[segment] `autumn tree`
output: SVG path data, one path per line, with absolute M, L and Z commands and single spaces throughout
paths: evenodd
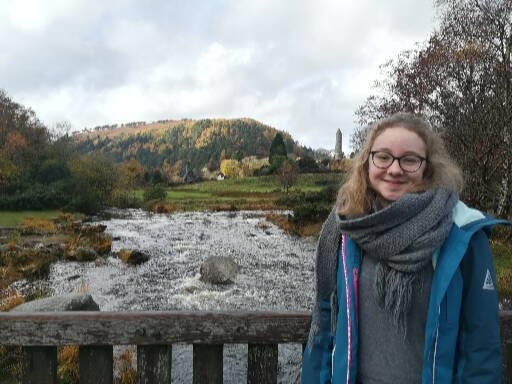
M 285 159 L 281 165 L 278 171 L 278 177 L 281 184 L 285 192 L 288 193 L 290 189 L 296 182 L 298 178 L 299 172 L 299 168 L 295 162 L 290 159 Z
M 132 189 L 141 186 L 144 181 L 145 170 L 141 163 L 135 159 L 131 159 L 121 164 L 119 171 L 120 173 L 120 184 L 126 188 Z
M 16 167 L 12 161 L 11 161 L 0 152 L 0 193 L 4 193 L 8 191 L 17 184 L 20 176 L 20 169 Z
M 33 111 L 13 101 L 4 90 L 0 90 L 0 159 L 1 157 L 0 166 L 0 173 L 5 173 L 4 179 L 10 179 L 9 183 L 11 188 L 16 186 L 23 182 L 30 183 L 35 174 L 40 163 L 43 155 L 50 142 L 50 135 L 47 129 L 37 118 Z M 5 181 L 2 186 L 5 188 L 7 185 Z
M 221 172 L 225 175 L 225 177 L 231 178 L 235 178 L 239 176 L 240 170 L 240 165 L 238 161 L 237 160 L 229 159 L 225 159 L 221 161 L 220 168 Z
M 512 156 L 512 71 L 511 61 L 512 41 L 512 0 L 443 0 L 436 3 L 440 16 L 439 27 L 422 46 L 414 50 L 404 52 L 383 66 L 384 80 L 376 84 L 377 94 L 371 95 L 356 113 L 360 126 L 351 142 L 356 149 L 362 144 L 368 124 L 393 112 L 406 111 L 422 114 L 427 117 L 444 138 L 450 153 L 463 169 L 466 181 L 463 197 L 467 202 L 481 209 L 492 211 L 498 215 L 510 214 L 512 210 L 512 177 L 510 171 Z
M 77 208 L 87 211 L 92 211 L 103 205 L 107 204 L 111 201 L 112 193 L 117 186 L 118 180 L 117 170 L 113 163 L 104 155 L 100 153 L 84 155 L 72 160 L 69 167 L 73 177 L 78 199 Z
M 317 163 L 313 158 L 308 156 L 304 156 L 297 160 L 297 164 L 301 173 L 314 173 L 319 171 L 319 167 Z

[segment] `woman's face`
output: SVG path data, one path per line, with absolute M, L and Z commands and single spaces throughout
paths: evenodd
M 398 199 L 403 195 L 413 190 L 415 186 L 419 185 L 422 181 L 426 165 L 425 161 L 422 162 L 420 167 L 414 172 L 406 172 L 400 166 L 398 160 L 393 160 L 392 164 L 386 169 L 382 169 L 377 167 L 372 159 L 372 155 L 370 155 L 369 161 L 369 179 L 371 188 L 379 194 L 387 204 Z M 374 156 L 380 156 L 381 159 L 391 161 L 389 155 L 400 158 L 407 155 L 418 156 L 422 158 L 426 158 L 426 143 L 415 133 L 400 126 L 388 127 L 378 135 L 371 148 L 371 152 L 380 151 Z M 407 168 L 410 158 L 402 159 L 402 166 Z M 378 162 L 377 157 L 374 159 Z

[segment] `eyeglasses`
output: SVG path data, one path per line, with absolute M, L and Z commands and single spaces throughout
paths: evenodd
M 371 151 L 370 154 L 373 163 L 377 168 L 382 169 L 387 169 L 392 165 L 395 160 L 397 160 L 400 167 L 403 171 L 409 173 L 413 173 L 419 170 L 424 161 L 428 163 L 428 159 L 417 155 L 407 155 L 399 157 L 396 157 L 386 152 L 382 151 Z

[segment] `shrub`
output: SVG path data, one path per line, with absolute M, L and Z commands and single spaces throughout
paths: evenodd
M 11 384 L 17 383 L 22 374 L 22 364 L 23 352 L 22 347 L 14 346 L 6 346 L 0 345 L 0 383 Z
M 111 204 L 119 208 L 132 208 L 139 207 L 140 205 L 139 201 L 133 192 L 131 192 L 119 189 L 115 189 L 112 194 L 110 201 Z
M 68 204 L 65 208 L 66 210 L 75 211 L 87 214 L 93 213 L 99 210 L 100 206 L 101 206 L 99 197 L 95 193 L 91 192 L 85 192 L 81 194 L 74 197 Z
M 172 213 L 176 211 L 177 207 L 169 203 L 157 201 L 151 201 L 146 204 L 147 209 L 153 212 L 158 213 Z
M 292 221 L 298 224 L 308 222 L 315 222 L 324 221 L 327 217 L 331 211 L 331 207 L 325 205 L 313 203 L 314 204 L 308 203 L 294 208 Z
M 301 192 L 297 192 L 299 193 L 294 193 L 288 194 L 279 198 L 276 202 L 277 205 L 292 208 L 299 205 L 304 203 L 305 201 L 305 194 Z
M 110 252 L 112 247 L 112 236 L 105 233 L 90 233 L 85 237 L 81 237 L 80 243 L 87 247 L 93 248 L 97 253 L 101 255 L 106 254 Z
M 502 269 L 497 271 L 497 284 L 499 288 L 500 297 L 505 298 L 512 299 L 512 269 Z
M 13 308 L 25 302 L 25 298 L 14 288 L 10 288 L 3 291 L 0 296 L 0 311 L 5 312 L 3 311 L 8 311 Z
M 301 173 L 312 173 L 319 172 L 319 167 L 315 160 L 309 156 L 305 156 L 296 161 Z
M 156 184 L 149 187 L 144 190 L 144 194 L 143 196 L 144 202 L 148 202 L 152 200 L 157 200 L 162 201 L 166 199 L 167 193 L 166 187 L 162 184 Z

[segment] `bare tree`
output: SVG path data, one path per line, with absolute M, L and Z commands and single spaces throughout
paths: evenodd
M 288 193 L 290 188 L 296 183 L 298 177 L 299 171 L 297 164 L 293 160 L 287 159 L 282 164 L 278 171 L 279 180 L 285 191 L 285 193 Z

